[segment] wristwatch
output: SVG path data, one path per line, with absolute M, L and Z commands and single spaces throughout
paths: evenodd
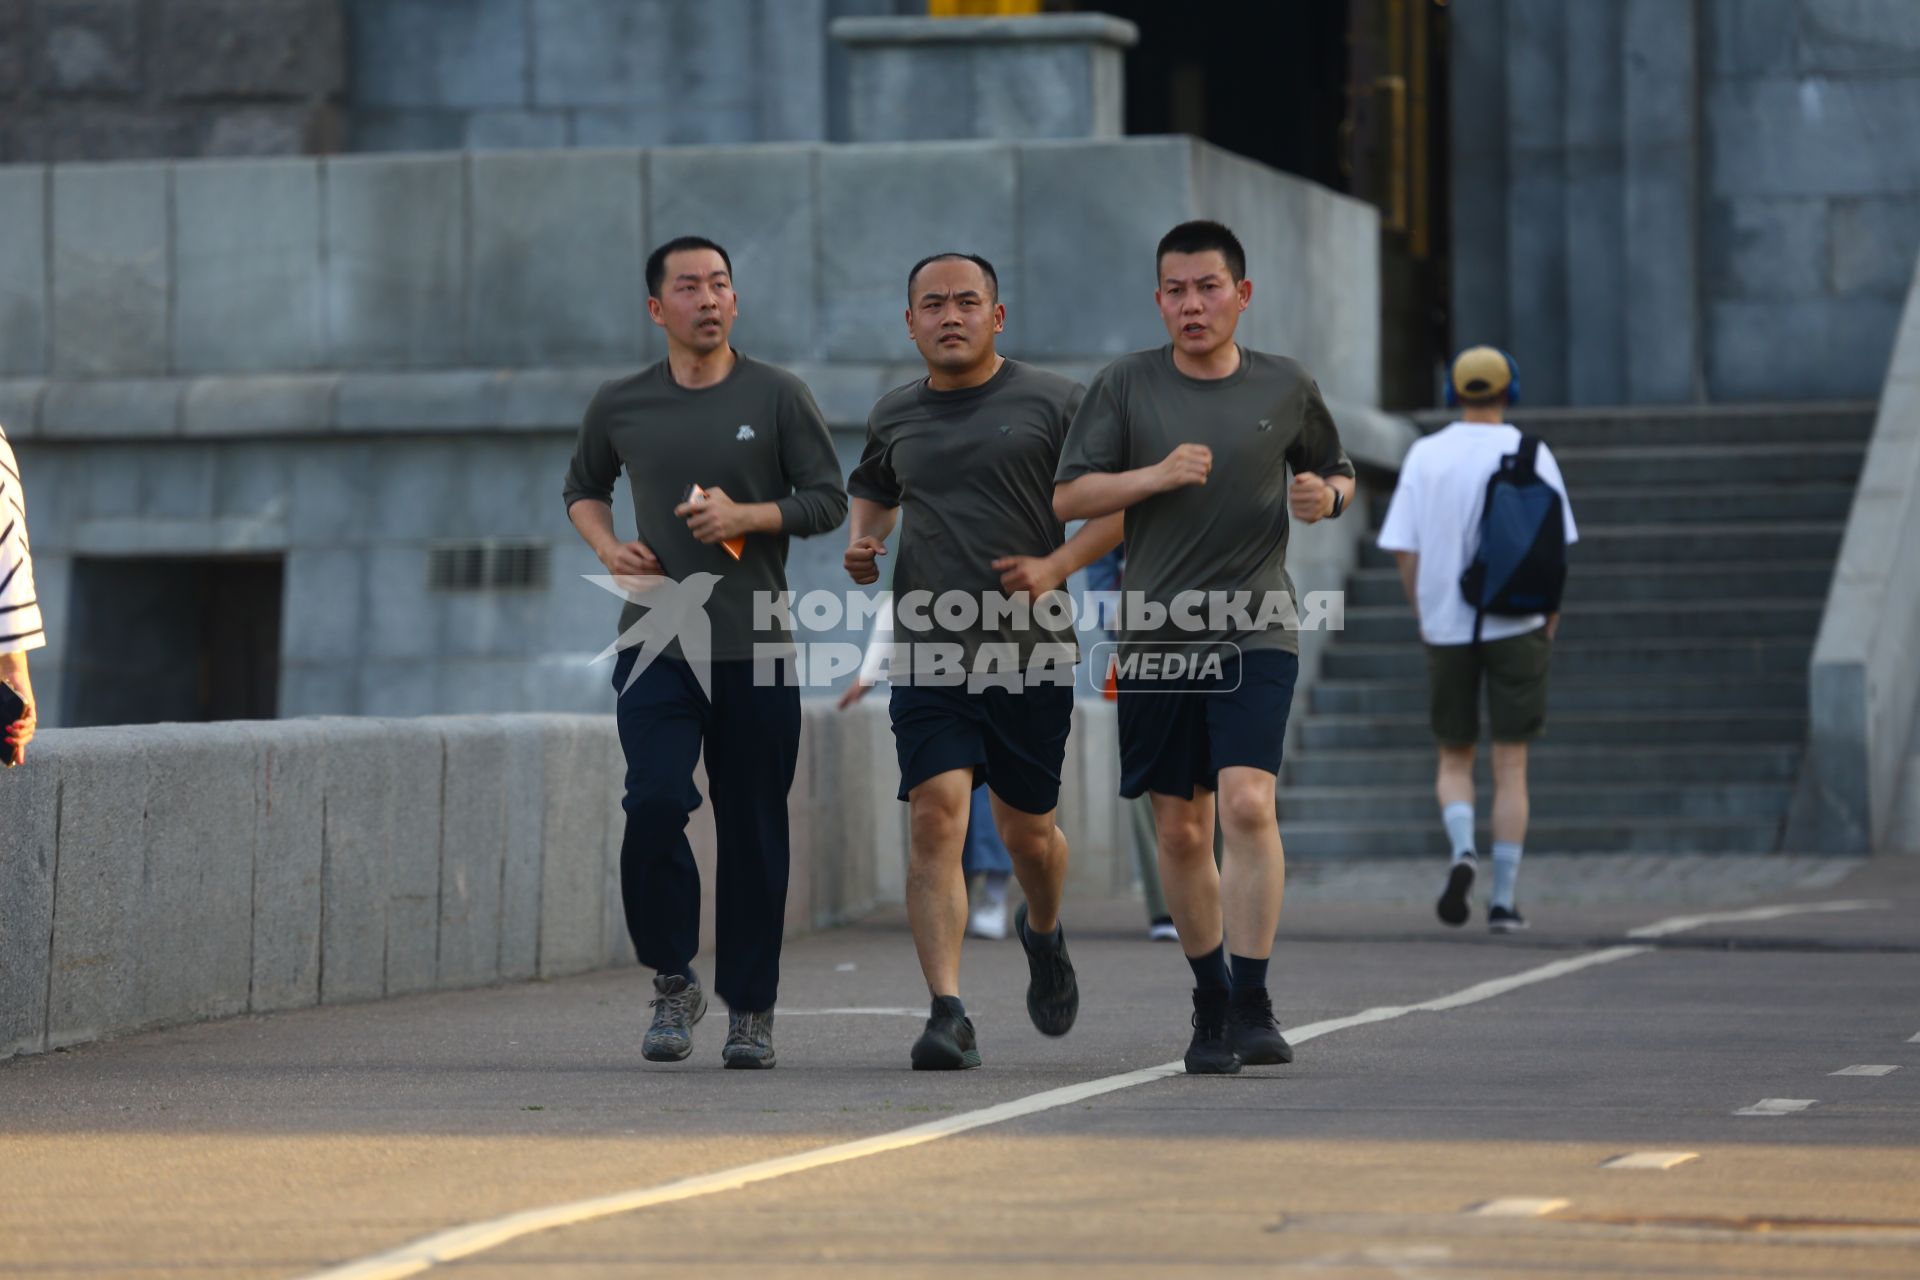
M 1345 503 L 1343 493 L 1336 487 L 1330 485 L 1333 495 L 1333 506 L 1326 518 L 1330 519 L 1339 517 L 1343 511 Z

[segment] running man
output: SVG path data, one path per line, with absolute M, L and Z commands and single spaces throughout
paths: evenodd
M 1082 388 L 1069 380 L 1005 358 L 994 347 L 1006 321 L 993 265 L 974 255 L 945 253 L 921 261 L 908 275 L 907 329 L 926 363 L 928 376 L 887 393 L 872 410 L 863 458 L 848 483 L 853 505 L 845 567 L 856 584 L 877 582 L 884 544 L 903 508 L 906 514 L 893 586 L 895 612 L 890 711 L 901 773 L 899 798 L 911 805 L 907 905 L 916 948 L 932 1000 L 931 1015 L 910 1056 L 915 1070 L 951 1070 L 980 1065 L 976 1034 L 960 996 L 959 969 L 969 905 L 961 859 L 976 776 L 989 788 L 992 814 L 1026 898 L 1013 920 L 1030 968 L 1027 1008 L 1035 1027 L 1048 1036 L 1066 1035 L 1078 1014 L 1078 987 L 1059 919 L 1069 849 L 1054 817 L 1074 700 L 1073 669 L 1078 653 L 1069 603 L 1055 593 L 1068 576 L 1118 543 L 1120 520 L 1092 521 L 1069 540 L 1051 508 L 1052 476 Z M 1059 606 L 1063 616 L 1049 626 L 1046 605 Z
M 1522 432 L 1504 422 L 1504 411 L 1518 392 L 1517 368 L 1507 353 L 1483 345 L 1462 351 L 1451 368 L 1449 401 L 1461 406 L 1461 419 L 1415 443 L 1405 458 L 1378 542 L 1393 554 L 1428 651 L 1431 728 L 1438 745 L 1436 796 L 1452 851 L 1450 868 L 1435 911 L 1444 924 L 1466 924 L 1477 867 L 1474 764 L 1483 681 L 1491 726 L 1493 785 L 1492 841 L 1493 881 L 1488 898 L 1488 926 L 1493 933 L 1513 933 L 1528 927 L 1514 896 L 1530 812 L 1527 776 L 1528 744 L 1545 729 L 1549 667 L 1560 615 L 1485 616 L 1475 645 L 1475 612 L 1461 588 L 1461 576 L 1474 556 L 1489 481 L 1505 457 L 1521 449 Z M 1560 495 L 1566 545 L 1577 542 L 1577 531 L 1562 474 L 1549 448 L 1541 442 L 1535 460 L 1537 474 Z
M 730 1008 L 723 1062 L 729 1068 L 771 1068 L 776 1063 L 772 1035 L 789 870 L 787 795 L 796 769 L 801 716 L 797 685 L 756 680 L 756 645 L 791 645 L 789 626 L 756 626 L 755 596 L 785 592 L 788 538 L 828 533 L 845 518 L 846 498 L 827 425 L 808 388 L 794 375 L 734 351 L 728 339 L 739 310 L 727 253 L 711 240 L 682 236 L 655 249 L 646 265 L 649 315 L 666 332 L 667 357 L 637 374 L 603 385 L 587 409 L 564 490 L 570 520 L 628 594 L 614 674 L 619 734 L 627 763 L 620 879 L 627 923 L 639 963 L 654 970 L 654 1014 L 642 1052 L 651 1061 L 680 1061 L 691 1053 L 691 1028 L 706 1012 L 706 995 L 691 965 L 698 947 L 701 885 L 684 827 L 702 799 L 692 780 L 703 746 L 717 832 L 715 989 Z M 696 589 L 703 590 L 711 654 L 681 631 L 657 656 L 639 603 Z M 621 469 L 627 471 L 638 537 L 624 542 L 614 532 L 611 499 Z
M 1276 815 L 1276 784 L 1298 664 L 1298 617 L 1285 564 L 1290 515 L 1304 524 L 1338 516 L 1353 496 L 1354 472 L 1314 380 L 1295 360 L 1248 350 L 1233 341 L 1238 320 L 1253 296 L 1241 243 L 1225 225 L 1198 220 L 1176 226 L 1158 245 L 1156 299 L 1171 343 L 1120 358 L 1096 376 L 1076 416 L 1058 469 L 1054 512 L 1065 520 L 1124 511 L 1128 569 L 1121 618 L 1119 717 L 1123 796 L 1152 795 L 1163 889 L 1194 979 L 1192 1039 L 1184 1060 L 1189 1073 L 1234 1073 L 1243 1065 L 1291 1062 L 1291 1049 L 1276 1024 L 1266 972 L 1284 895 L 1284 856 Z M 1170 679 L 1145 674 L 1175 656 L 1203 663 L 1196 676 Z M 1218 869 L 1211 856 L 1216 793 L 1226 852 Z

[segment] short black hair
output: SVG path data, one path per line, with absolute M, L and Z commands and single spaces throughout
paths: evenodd
M 980 268 L 988 284 L 992 301 L 998 302 L 998 282 L 996 270 L 988 260 L 977 254 L 954 251 L 934 253 L 922 259 L 911 268 L 908 278 L 908 300 L 912 304 L 914 283 L 919 273 L 930 264 L 944 260 L 963 260 L 971 262 Z
M 665 280 L 667 258 L 673 253 L 691 250 L 711 250 L 719 254 L 726 266 L 728 274 L 732 274 L 731 260 L 726 250 L 716 242 L 701 236 L 685 235 L 669 240 L 652 251 L 647 260 L 645 270 L 645 279 L 649 295 L 658 299 Z
M 1246 277 L 1246 258 L 1243 246 L 1233 231 L 1223 224 L 1213 220 L 1193 220 L 1176 225 L 1160 240 L 1156 253 L 1156 278 L 1163 258 L 1170 253 L 1192 254 L 1213 251 L 1221 252 L 1232 280 L 1237 283 Z

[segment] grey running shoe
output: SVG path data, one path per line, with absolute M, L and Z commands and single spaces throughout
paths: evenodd
M 650 1061 L 663 1062 L 681 1061 L 688 1057 L 692 1050 L 691 1027 L 705 1015 L 707 1004 L 706 997 L 697 980 L 675 975 L 656 975 L 653 981 L 655 997 L 649 1004 L 654 1010 L 653 1020 L 643 1040 L 643 1057 Z
M 1436 905 L 1436 913 L 1442 922 L 1456 927 L 1466 923 L 1470 913 L 1468 895 L 1476 874 L 1476 860 L 1468 857 L 1455 862 L 1450 869 L 1444 890 Z
M 1525 931 L 1528 927 L 1527 921 L 1516 908 L 1493 906 L 1488 913 L 1489 930 L 1494 933 L 1501 934 Z
M 1028 929 L 1026 904 L 1022 903 L 1015 912 L 1015 931 L 1025 951 L 1030 973 L 1027 1006 L 1032 1024 L 1045 1035 L 1056 1037 L 1068 1034 L 1076 1021 L 1079 1002 L 1076 973 L 1068 955 L 1062 928 L 1055 944 L 1049 947 L 1035 939 Z
M 730 1069 L 770 1069 L 776 1065 L 776 1056 L 772 1041 L 774 1012 L 771 1008 L 760 1012 L 732 1010 L 728 1013 L 729 1031 L 723 1050 L 723 1065 Z

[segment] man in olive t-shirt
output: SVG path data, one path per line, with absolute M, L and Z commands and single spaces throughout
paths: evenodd
M 1314 381 L 1296 361 L 1247 350 L 1234 342 L 1235 327 L 1253 292 L 1240 242 L 1226 226 L 1204 220 L 1175 227 L 1158 246 L 1156 296 L 1171 345 L 1122 357 L 1095 377 L 1074 420 L 1058 469 L 1055 511 L 1065 519 L 1124 511 L 1128 567 L 1120 621 L 1119 709 L 1123 795 L 1152 794 L 1163 887 L 1195 979 L 1193 1037 L 1185 1059 L 1189 1073 L 1230 1073 L 1245 1063 L 1290 1062 L 1291 1052 L 1275 1021 L 1265 979 L 1284 887 L 1284 858 L 1276 818 L 1276 783 L 1298 662 L 1297 615 L 1285 563 L 1290 516 L 1308 523 L 1339 514 L 1353 493 L 1354 472 Z M 1226 852 L 1217 870 L 1210 854 L 1217 798 Z
M 1014 923 L 1029 962 L 1028 1011 L 1043 1034 L 1064 1035 L 1076 1018 L 1079 992 L 1058 919 L 1069 848 L 1055 821 L 1078 651 L 1070 602 L 1057 590 L 1069 575 L 1118 543 L 1119 519 L 1094 520 L 1068 540 L 1051 507 L 1054 469 L 1082 388 L 1071 380 L 998 356 L 993 339 L 1006 319 L 993 266 L 976 255 L 940 254 L 920 261 L 908 275 L 907 328 L 926 362 L 928 376 L 887 393 L 872 410 L 863 458 L 848 483 L 853 505 L 846 568 L 856 584 L 875 583 L 885 540 L 901 511 L 906 512 L 894 582 L 891 715 L 901 773 L 900 796 L 913 810 L 907 902 L 919 958 L 933 999 L 931 1016 L 910 1057 L 915 1069 L 957 1069 L 980 1065 L 975 1033 L 959 996 L 959 963 L 968 907 L 962 855 L 976 773 L 987 783 L 995 822 L 1026 896 Z
M 569 518 L 628 596 L 614 672 L 619 733 L 627 764 L 620 877 L 627 924 L 640 963 L 655 970 L 654 1018 L 643 1043 L 643 1056 L 656 1061 L 684 1060 L 707 1000 L 690 964 L 698 947 L 701 885 L 684 828 L 701 799 L 692 777 L 703 747 L 717 835 L 715 988 L 731 1010 L 723 1060 L 728 1068 L 767 1068 L 776 1064 L 771 1038 L 789 870 L 787 796 L 796 768 L 801 718 L 797 685 L 758 679 L 769 667 L 753 659 L 792 641 L 787 627 L 754 608 L 756 594 L 783 595 L 788 537 L 825 533 L 842 523 L 847 502 L 827 426 L 807 387 L 796 376 L 733 351 L 728 340 L 737 311 L 729 260 L 720 245 L 684 236 L 659 247 L 646 264 L 650 315 L 667 333 L 667 358 L 630 377 L 604 384 L 587 409 L 565 487 Z M 622 469 L 628 476 L 639 538 L 622 542 L 613 531 L 611 498 Z M 660 612 L 681 623 L 704 605 L 705 626 L 639 641 Z

